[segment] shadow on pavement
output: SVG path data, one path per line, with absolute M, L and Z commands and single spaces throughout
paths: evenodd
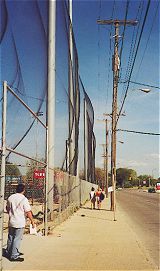
M 109 221 L 113 221 L 113 219 L 104 218 L 94 217 L 96 216 L 91 216 L 83 214 L 79 215 L 77 215 L 83 217 L 90 218 L 98 220 L 104 220 Z
M 87 209 L 93 211 L 112 211 L 110 209 L 106 209 L 102 208 L 99 210 L 97 208 L 93 209 L 89 208 L 91 207 L 86 207 L 82 206 L 84 207 L 80 207 L 80 209 Z

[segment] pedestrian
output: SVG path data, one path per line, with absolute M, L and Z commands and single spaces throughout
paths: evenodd
M 101 197 L 102 190 L 98 185 L 98 188 L 96 192 L 97 206 L 98 210 L 100 210 L 101 206 L 101 200 L 102 202 L 100 195 Z
M 28 199 L 24 196 L 25 190 L 25 185 L 23 184 L 18 184 L 16 189 L 16 193 L 10 196 L 7 201 L 6 209 L 9 215 L 8 234 L 7 247 L 5 252 L 5 256 L 11 261 L 16 261 L 20 262 L 24 261 L 24 258 L 18 256 L 24 255 L 22 254 L 24 253 L 20 253 L 19 250 L 20 245 L 24 231 L 26 219 L 27 216 L 30 220 L 33 228 L 35 227 L 32 214 L 30 205 Z
M 90 193 L 91 209 L 95 209 L 96 196 L 94 187 L 92 187 Z

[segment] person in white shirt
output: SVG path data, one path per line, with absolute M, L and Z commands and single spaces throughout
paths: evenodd
M 19 249 L 23 234 L 25 226 L 26 218 L 27 216 L 29 218 L 34 229 L 35 225 L 33 219 L 33 218 L 30 205 L 28 200 L 24 195 L 25 189 L 25 185 L 23 184 L 18 184 L 17 186 L 16 193 L 12 195 L 8 198 L 7 203 L 6 209 L 8 213 L 9 217 L 9 223 L 8 238 L 7 245 L 6 254 L 10 261 L 17 261 L 21 262 L 24 261 L 24 258 L 18 257 L 23 254 L 19 252 Z
M 90 193 L 91 209 L 95 209 L 96 196 L 94 187 L 92 187 Z

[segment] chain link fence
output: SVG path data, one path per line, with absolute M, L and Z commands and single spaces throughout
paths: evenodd
M 50 228 L 55 226 L 65 220 L 84 204 L 89 198 L 89 193 L 92 187 L 98 188 L 96 187 L 98 186 L 94 184 L 81 179 L 77 176 L 72 176 L 65 172 L 59 170 L 55 171 L 54 177 L 55 181 L 53 189 L 54 190 L 53 197 L 53 214 L 52 221 L 50 221 L 48 225 Z M 32 206 L 32 212 L 37 224 L 39 229 L 43 232 L 44 226 L 44 222 L 45 188 L 45 179 L 37 180 L 30 179 L 25 181 L 25 195 L 29 200 Z M 6 183 L 5 190 L 5 200 L 12 194 L 16 192 L 16 188 L 17 184 L 22 181 L 17 179 Z M 6 216 L 4 225 L 6 230 L 7 224 L 7 216 Z M 29 230 L 28 223 L 25 228 Z

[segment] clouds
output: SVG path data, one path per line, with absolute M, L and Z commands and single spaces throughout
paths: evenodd
M 160 158 L 160 154 L 158 153 L 152 153 L 150 154 L 149 155 L 149 156 L 151 159 L 158 160 L 159 162 Z
M 118 168 L 120 164 L 122 166 L 120 167 L 125 167 L 136 168 L 147 167 L 148 165 L 149 164 L 145 161 L 141 160 L 130 160 L 118 159 Z
M 152 175 L 153 170 L 154 168 L 154 173 L 155 177 L 156 177 L 160 176 L 159 160 L 160 156 L 158 153 L 153 153 L 145 156 L 133 159 L 127 159 L 121 158 L 117 159 L 117 168 L 123 167 L 128 168 L 134 169 L 137 173 L 137 175 L 141 175 L 145 174 Z

